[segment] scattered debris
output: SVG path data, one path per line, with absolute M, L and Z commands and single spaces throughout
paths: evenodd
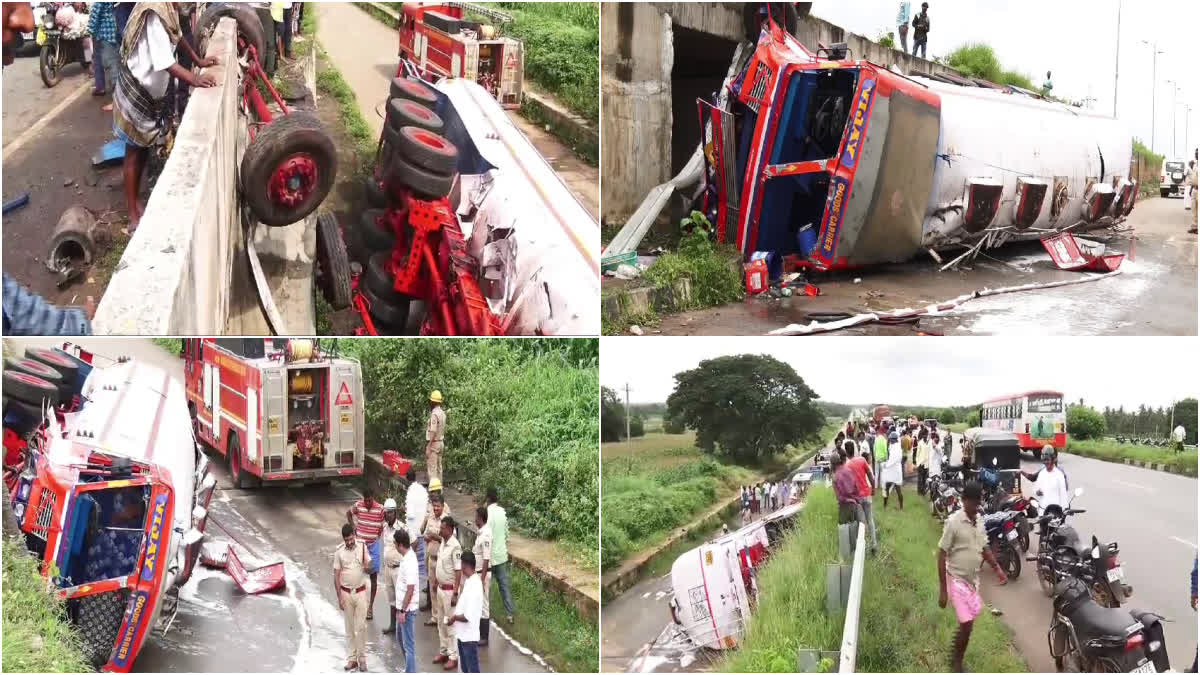
M 74 179 L 70 178 L 65 178 L 63 184 L 64 187 L 68 187 L 75 183 Z
M 643 330 L 637 325 L 632 325 L 629 329 L 630 333 L 639 336 L 643 335 Z
M 244 566 L 232 545 L 230 543 L 226 560 L 226 570 L 241 590 L 247 594 L 256 594 L 285 588 L 286 582 L 283 561 L 268 564 L 249 569 Z
M 859 284 L 862 282 L 862 278 L 854 278 L 853 283 L 855 284 Z
M 69 208 L 63 213 L 51 234 L 50 246 L 45 262 L 46 268 L 60 277 L 56 282 L 60 290 L 81 276 L 84 268 L 91 264 L 97 251 L 97 216 L 83 206 L 76 205 Z
M 643 269 L 640 265 L 635 265 L 623 263 L 616 267 L 612 274 L 615 278 L 628 280 L 635 279 L 641 276 Z
M 1062 270 L 1112 272 L 1118 269 L 1125 258 L 1124 254 L 1103 255 L 1104 245 L 1097 242 L 1077 239 L 1074 235 L 1065 232 L 1058 235 L 1042 239 L 1041 243 L 1057 267 Z
M 5 215 L 17 209 L 22 208 L 28 204 L 30 200 L 30 194 L 27 192 L 19 196 L 3 203 L 2 212 Z

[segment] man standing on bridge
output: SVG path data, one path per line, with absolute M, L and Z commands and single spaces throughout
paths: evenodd
M 451 516 L 443 516 L 440 522 L 440 542 L 437 559 L 434 566 L 438 600 L 441 611 L 438 617 L 438 628 L 440 643 L 440 654 L 432 660 L 436 664 L 444 664 L 443 669 L 450 672 L 459 666 L 458 642 L 453 628 L 444 620 L 453 616 L 461 587 L 462 575 L 462 548 L 456 536 L 456 522 Z
M 428 626 L 435 626 L 441 617 L 441 608 L 438 603 L 437 592 L 437 584 L 435 580 L 435 568 L 441 541 L 441 518 L 451 515 L 448 508 L 445 504 L 440 489 L 440 483 L 433 483 L 431 488 L 436 485 L 437 491 L 431 490 L 424 520 L 419 530 L 425 543 L 425 561 L 428 572 L 428 590 L 431 603 L 431 618 L 424 624 Z
M 431 411 L 426 431 L 426 445 L 425 449 L 427 472 L 431 482 L 436 480 L 440 483 L 442 476 L 442 461 L 443 443 L 446 418 L 442 405 L 443 401 L 441 392 L 436 390 L 431 393 L 429 398 Z
M 410 467 L 406 473 L 407 488 L 405 498 L 405 523 L 417 557 L 419 569 L 419 581 L 418 588 L 420 593 L 427 593 L 428 570 L 427 566 L 425 541 L 422 535 L 422 528 L 429 505 L 429 498 L 426 489 L 416 479 L 416 471 Z M 429 609 L 432 598 L 420 603 L 422 609 Z
M 335 585 L 339 608 L 343 613 L 350 653 L 345 669 L 349 671 L 359 669 L 366 670 L 365 655 L 366 631 L 366 613 L 368 608 L 366 596 L 366 573 L 369 557 L 365 546 L 357 541 L 354 527 L 348 523 L 343 525 L 341 530 L 343 542 L 335 549 L 333 566 Z
M 1007 577 L 991 552 L 982 518 L 978 517 L 982 491 L 980 484 L 975 481 L 968 481 L 963 488 L 962 507 L 946 520 L 938 551 L 939 607 L 946 608 L 948 599 L 953 606 L 959 626 L 952 646 L 951 667 L 952 672 L 964 672 L 963 661 L 975 619 L 982 607 L 982 599 L 978 591 L 981 562 L 985 559 L 996 572 L 1001 585 L 1007 584 Z
M 492 537 L 491 556 L 489 570 L 494 573 L 488 577 L 494 577 L 499 587 L 501 597 L 506 613 L 507 622 L 512 625 L 515 608 L 511 597 L 510 582 L 510 572 L 511 566 L 507 549 L 508 535 L 506 510 L 498 504 L 498 493 L 496 487 L 489 487 L 486 494 L 488 522 Z M 485 597 L 490 597 L 490 584 L 485 589 Z
M 927 58 L 926 51 L 928 33 L 930 29 L 930 22 L 928 14 L 929 3 L 923 2 L 921 6 L 921 13 L 916 16 L 911 23 L 914 28 L 914 38 L 912 50 L 912 56 L 916 56 L 918 49 L 920 50 L 923 58 Z

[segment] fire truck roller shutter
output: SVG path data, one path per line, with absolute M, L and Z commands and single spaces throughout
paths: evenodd
M 258 424 L 259 418 L 258 391 L 252 388 L 248 388 L 246 394 L 246 420 L 247 458 L 250 462 L 257 463 L 258 459 L 258 439 L 260 432 Z
M 262 465 L 265 471 L 282 471 L 291 469 L 289 453 L 286 452 L 288 415 L 287 404 L 287 389 L 288 383 L 285 372 L 281 367 L 262 370 L 262 392 L 264 425 Z

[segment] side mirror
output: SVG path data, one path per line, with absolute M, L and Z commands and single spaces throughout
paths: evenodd
M 998 465 L 998 457 L 993 457 L 992 463 L 994 467 Z
M 1074 497 L 1078 497 L 1083 495 L 1085 490 L 1081 487 L 1077 487 L 1073 492 Z

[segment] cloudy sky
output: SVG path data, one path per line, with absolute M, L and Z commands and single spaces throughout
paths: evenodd
M 1055 94 L 1068 99 L 1095 98 L 1094 110 L 1111 114 L 1113 109 L 1118 0 L 1056 0 L 1047 3 L 1028 0 L 930 0 L 929 57 L 945 55 L 965 42 L 985 42 L 994 48 L 1003 68 L 1023 71 L 1040 85 L 1047 70 L 1052 70 Z M 1173 85 L 1166 80 L 1178 81 L 1177 139 L 1178 155 L 1190 155 L 1184 149 L 1185 103 L 1192 106 L 1188 136 L 1193 149 L 1200 139 L 1200 70 L 1196 69 L 1197 43 L 1200 38 L 1200 2 L 1185 0 L 1121 0 L 1120 21 L 1118 118 L 1126 122 L 1135 136 L 1145 141 L 1151 136 L 1152 48 L 1140 41 L 1157 42 L 1158 55 L 1157 72 L 1156 151 L 1171 156 Z M 811 13 L 874 40 L 883 30 L 893 30 L 899 2 L 891 0 L 817 0 Z M 919 11 L 920 0 L 912 2 L 913 12 Z
M 1153 337 L 1034 338 L 950 337 L 706 337 L 604 337 L 601 342 L 601 383 L 620 392 L 629 382 L 632 402 L 663 402 L 674 388 L 674 374 L 694 367 L 703 359 L 743 353 L 766 353 L 790 364 L 823 399 L 841 403 L 864 404 L 883 401 L 900 404 L 937 406 L 974 404 L 994 396 L 1038 389 L 1060 390 L 1073 402 L 1083 397 L 1088 405 L 1136 407 L 1140 404 L 1167 405 L 1173 400 L 1198 395 L 1198 355 L 1194 338 Z

